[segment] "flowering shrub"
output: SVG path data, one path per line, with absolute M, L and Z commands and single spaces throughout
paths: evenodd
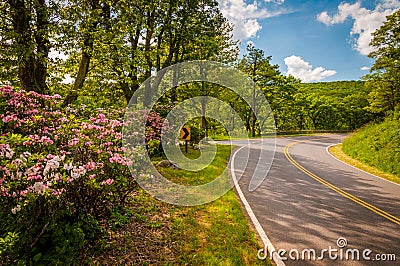
M 77 108 L 68 107 L 62 110 L 60 106 L 61 100 L 59 95 L 48 96 L 22 90 L 16 91 L 8 86 L 0 89 L 0 233 L 0 258 L 5 263 L 26 263 L 33 262 L 48 263 L 56 261 L 64 263 L 73 263 L 71 254 L 77 255 L 83 246 L 100 232 L 99 222 L 106 219 L 114 208 L 123 206 L 131 192 L 138 187 L 127 166 L 133 166 L 140 175 L 140 160 L 130 160 L 124 157 L 124 149 L 122 145 L 122 111 L 116 111 L 106 116 L 102 110 L 90 111 L 91 117 L 85 117 L 87 111 Z M 152 113 L 148 121 L 151 126 L 147 129 L 147 141 L 161 138 L 161 118 Z M 132 158 L 141 157 L 145 149 L 138 147 Z

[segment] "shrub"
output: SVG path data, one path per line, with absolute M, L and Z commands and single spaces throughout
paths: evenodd
M 61 110 L 61 97 L 57 95 L 51 96 L 21 90 L 17 91 L 9 87 L 2 87 L 0 91 L 0 202 L 0 258 L 3 263 L 32 263 L 39 264 L 76 263 L 80 252 L 84 246 L 101 236 L 100 222 L 108 218 L 112 209 L 124 205 L 127 198 L 137 185 L 129 170 L 128 166 L 138 169 L 136 174 L 140 174 L 140 160 L 135 160 L 135 156 L 140 157 L 145 150 L 137 147 L 131 161 L 125 157 L 122 145 L 122 110 L 105 114 L 104 110 L 87 110 L 83 107 L 76 108 L 71 106 Z M 148 137 L 148 141 L 161 137 L 160 132 L 156 130 Z M 158 125 L 161 121 L 156 114 L 152 114 L 151 123 Z

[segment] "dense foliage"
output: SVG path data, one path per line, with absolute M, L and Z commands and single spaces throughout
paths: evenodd
M 396 175 L 400 175 L 400 129 L 399 111 L 400 103 L 400 74 L 399 70 L 400 54 L 400 10 L 387 17 L 387 21 L 377 30 L 374 32 L 371 44 L 375 49 L 369 56 L 377 60 L 371 69 L 371 73 L 366 76 L 366 87 L 371 91 L 368 96 L 369 105 L 365 109 L 378 115 L 385 118 L 384 122 L 377 124 L 372 124 L 364 128 L 344 141 L 343 146 L 343 151 L 352 157 L 382 170 Z
M 376 89 L 365 89 L 362 82 L 301 84 L 299 80 L 283 75 L 276 65 L 271 65 L 271 56 L 249 44 L 247 53 L 239 60 L 237 43 L 232 40 L 232 27 L 222 15 L 215 0 L 176 1 L 172 0 L 132 1 L 120 0 L 113 2 L 98 0 L 84 2 L 72 1 L 5 1 L 0 6 L 0 25 L 2 29 L 0 39 L 0 82 L 43 93 L 53 94 L 58 93 L 64 97 L 64 106 L 70 103 L 84 104 L 90 108 L 105 107 L 123 108 L 139 86 L 156 71 L 179 62 L 190 60 L 214 60 L 234 65 L 251 77 L 263 91 L 274 113 L 277 129 L 281 131 L 294 130 L 353 130 L 373 119 L 372 109 L 367 111 L 367 94 Z M 238 112 L 250 134 L 254 136 L 259 133 L 256 119 L 249 106 L 241 100 L 240 95 L 235 95 L 222 88 L 208 84 L 195 83 L 177 88 L 163 99 L 163 103 L 173 106 L 190 97 L 203 95 L 216 97 L 227 102 Z M 200 136 L 224 133 L 224 129 L 216 123 L 204 117 L 198 121 L 196 129 Z M 208 107 L 204 102 L 203 111 Z M 152 142 L 156 148 L 159 143 Z
M 22 90 L 17 91 L 9 87 L 2 87 L 0 91 L 0 218 L 0 256 L 2 263 L 34 263 L 38 264 L 78 262 L 79 254 L 85 246 L 101 236 L 101 223 L 106 221 L 113 211 L 122 210 L 128 196 L 137 186 L 127 166 L 133 166 L 140 175 L 140 160 L 134 160 L 146 150 L 138 147 L 128 160 L 125 156 L 122 144 L 122 111 L 87 110 L 85 106 L 60 108 L 61 101 L 59 95 L 50 96 Z M 161 118 L 152 112 L 148 120 L 149 124 L 163 124 Z M 158 140 L 161 133 L 156 130 L 148 130 L 148 140 Z
M 156 71 L 182 61 L 207 59 L 228 62 L 234 61 L 238 53 L 236 44 L 231 38 L 232 27 L 222 15 L 215 0 L 186 0 L 182 1 L 170 0 L 141 0 L 131 1 L 127 0 L 109 1 L 102 0 L 80 1 L 73 0 L 65 1 L 19 1 L 7 0 L 0 3 L 0 83 L 23 87 L 27 90 L 32 90 L 42 93 L 59 93 L 66 96 L 65 100 L 67 104 L 77 100 L 96 99 L 97 103 L 105 106 L 112 105 L 125 104 L 140 85 Z
M 399 109 L 400 105 L 400 9 L 393 14 L 387 17 L 387 21 L 376 31 L 374 32 L 371 44 L 376 50 L 369 54 L 370 57 L 376 59 L 375 63 L 371 69 L 371 73 L 365 77 L 367 81 L 367 86 L 371 87 L 372 91 L 369 98 L 370 104 L 369 108 L 372 112 L 384 114 L 388 114 Z
M 0 2 L 0 83 L 22 88 L 1 87 L 0 94 L 0 264 L 77 264 L 83 248 L 92 245 L 103 233 L 102 229 L 110 216 L 123 211 L 126 200 L 137 186 L 127 166 L 136 169 L 135 175 L 141 174 L 140 158 L 145 151 L 153 155 L 161 155 L 161 126 L 168 112 L 183 100 L 198 96 L 211 96 L 225 101 L 238 113 L 250 135 L 259 135 L 259 125 L 249 105 L 229 89 L 203 82 L 195 82 L 178 86 L 162 97 L 147 121 L 146 147 L 138 147 L 130 160 L 124 157 L 121 135 L 123 108 L 142 83 L 155 72 L 176 63 L 191 60 L 215 60 L 236 66 L 250 77 L 262 90 L 272 109 L 278 131 L 307 130 L 354 130 L 378 118 L 389 116 L 383 124 L 369 126 L 344 142 L 344 151 L 352 156 L 389 172 L 399 174 L 399 130 L 400 76 L 399 67 L 400 11 L 391 15 L 382 27 L 375 32 L 371 45 L 377 49 L 369 56 L 377 60 L 364 81 L 353 81 L 304 84 L 292 77 L 283 75 L 265 52 L 250 45 L 242 58 L 238 59 L 237 43 L 231 39 L 232 27 L 222 15 L 215 0 L 137 0 L 45 1 L 18 1 L 9 0 Z M 188 122 L 192 129 L 192 140 L 198 142 L 206 135 L 225 135 L 226 129 L 215 120 L 202 116 Z M 201 107 L 204 115 L 208 103 L 204 100 Z
M 299 84 L 299 88 L 294 97 L 296 109 L 294 115 L 297 117 L 298 129 L 316 129 L 339 130 L 354 130 L 362 126 L 377 117 L 377 116 L 366 109 L 369 105 L 368 101 L 368 97 L 370 90 L 364 86 L 364 82 L 358 81 L 341 81 L 337 82 L 327 82 L 304 84 Z

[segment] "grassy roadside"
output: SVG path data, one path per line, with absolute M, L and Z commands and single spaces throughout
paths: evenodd
M 385 120 L 379 123 L 369 124 L 355 132 L 344 140 L 342 148 L 343 152 L 351 157 L 371 166 L 375 167 L 385 172 L 400 176 L 400 117 L 394 115 L 386 118 Z
M 377 167 L 370 166 L 357 160 L 352 158 L 343 152 L 342 148 L 342 144 L 339 144 L 334 146 L 330 147 L 329 152 L 337 158 L 346 163 L 365 171 L 380 177 L 396 183 L 400 184 L 400 177 L 383 171 L 376 168 Z
M 184 207 L 174 206 L 158 201 L 139 188 L 132 198 L 131 202 L 124 212 L 131 214 L 128 220 L 119 215 L 115 216 L 115 227 L 108 229 L 109 237 L 95 253 L 88 257 L 88 264 L 97 265 L 271 265 L 269 261 L 261 261 L 257 259 L 257 252 L 261 247 L 247 219 L 233 190 L 231 190 L 216 201 L 203 205 L 192 207 Z M 173 181 L 179 180 L 183 183 L 195 184 L 208 182 L 224 171 L 229 158 L 231 150 L 230 146 L 218 145 L 217 155 L 212 164 L 206 168 L 201 173 L 169 168 L 162 168 L 158 169 L 165 177 Z M 200 151 L 189 149 L 188 157 L 195 158 L 200 155 Z

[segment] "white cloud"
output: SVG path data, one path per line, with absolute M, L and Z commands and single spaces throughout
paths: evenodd
M 310 63 L 305 61 L 299 56 L 291 55 L 293 56 L 285 57 L 284 61 L 288 69 L 286 73 L 287 76 L 292 75 L 292 76 L 301 80 L 305 82 L 319 81 L 325 78 L 336 74 L 336 70 L 327 70 L 322 67 L 318 67 L 314 69 Z
M 354 4 L 342 3 L 338 6 L 338 12 L 331 16 L 325 11 L 321 13 L 317 16 L 317 21 L 321 22 L 329 26 L 336 24 L 342 23 L 350 17 L 354 22 L 350 34 L 354 39 L 354 49 L 363 55 L 367 55 L 374 50 L 369 44 L 372 38 L 371 34 L 381 26 L 386 19 L 386 17 L 400 8 L 400 1 L 396 0 L 380 0 L 373 11 L 360 6 L 362 1 L 358 1 Z
M 265 8 L 260 5 L 257 1 L 252 1 L 254 2 L 249 4 L 244 0 L 218 0 L 220 7 L 221 12 L 230 22 L 234 24 L 233 35 L 234 39 L 237 39 L 243 41 L 251 38 L 256 36 L 258 32 L 262 29 L 259 19 L 263 19 L 279 15 L 284 13 L 284 11 L 278 11 L 272 12 Z M 263 0 L 267 3 L 283 4 L 284 0 Z
M 283 4 L 285 0 L 263 0 L 267 3 L 272 3 L 279 4 Z
M 362 71 L 368 71 L 370 68 L 366 66 L 364 66 L 360 68 Z

